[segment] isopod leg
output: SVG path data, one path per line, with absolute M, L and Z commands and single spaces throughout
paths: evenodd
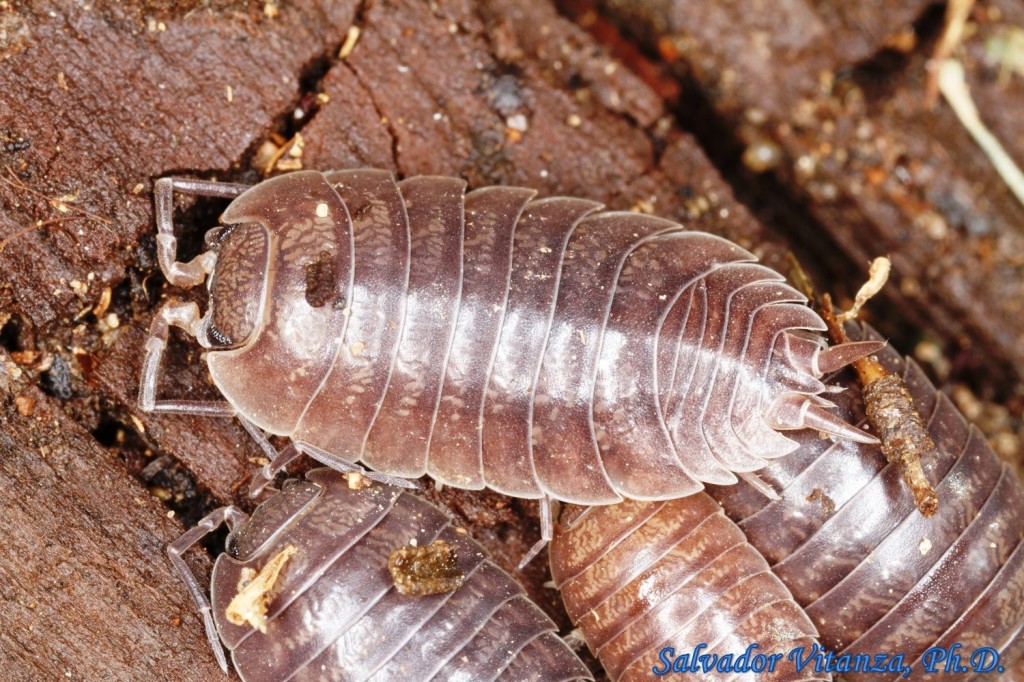
M 292 462 L 304 453 L 323 464 L 340 472 L 356 472 L 371 480 L 408 489 L 414 489 L 418 486 L 406 479 L 368 470 L 357 464 L 349 462 L 338 456 L 308 444 L 291 442 L 279 453 L 269 441 L 263 431 L 249 421 L 238 415 L 239 421 L 264 452 L 270 461 L 256 475 L 250 487 L 250 496 L 257 497 L 269 483 Z
M 198 308 L 195 303 L 184 303 L 173 301 L 164 305 L 153 319 L 146 345 L 146 354 L 144 359 L 138 399 L 138 407 L 145 412 L 185 414 L 213 417 L 233 417 L 236 411 L 225 401 L 157 401 L 156 396 L 161 374 L 161 361 L 168 339 L 170 326 L 180 326 L 193 336 L 200 321 Z
M 162 271 L 171 284 L 185 288 L 193 287 L 203 282 L 206 276 L 212 271 L 216 256 L 210 252 L 204 252 L 188 263 L 177 261 L 177 241 L 174 234 L 173 215 L 173 198 L 175 192 L 190 195 L 229 198 L 234 198 L 246 190 L 248 186 L 229 183 L 222 183 L 171 177 L 157 179 L 154 190 L 156 223 L 158 228 L 157 243 L 158 261 Z
M 754 472 L 743 472 L 736 475 L 738 476 L 771 501 L 777 501 L 782 499 L 776 490 L 768 483 L 761 478 Z
M 553 537 L 553 517 L 552 506 L 557 503 L 552 498 L 544 497 L 539 500 L 539 509 L 541 533 L 541 539 L 533 545 L 520 562 L 517 568 L 521 570 L 532 561 L 543 548 L 548 545 Z
M 322 464 L 341 472 L 357 472 L 369 479 L 382 483 L 408 489 L 416 489 L 418 485 L 407 479 L 369 470 L 364 467 L 346 460 L 339 456 L 306 443 L 299 443 L 295 446 L 303 453 L 308 455 Z
M 201 585 L 182 557 L 186 551 L 225 522 L 230 530 L 234 530 L 235 526 L 247 520 L 248 516 L 234 506 L 227 506 L 216 510 L 200 520 L 196 526 L 186 532 L 167 547 L 169 559 L 183 581 L 196 604 L 203 619 L 207 637 L 218 663 L 224 672 L 227 673 L 227 660 L 213 620 L 211 606 L 205 590 Z
M 301 450 L 292 441 L 279 453 L 269 441 L 263 431 L 247 420 L 239 416 L 239 421 L 266 455 L 270 462 L 263 466 L 255 476 L 249 490 L 250 497 L 256 497 L 275 479 L 276 475 L 282 471 L 292 462 L 303 454 Z

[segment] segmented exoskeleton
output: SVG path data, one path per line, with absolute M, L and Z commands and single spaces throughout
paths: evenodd
M 713 235 L 686 231 L 676 223 L 635 213 L 598 213 L 594 202 L 567 198 L 535 199 L 532 189 L 493 186 L 465 194 L 462 179 L 420 176 L 398 182 L 385 170 L 324 172 L 304 171 L 277 177 L 253 187 L 164 179 L 157 184 L 160 265 L 171 283 L 191 287 L 209 275 L 210 309 L 201 317 L 195 304 L 170 303 L 154 318 L 139 403 L 147 410 L 237 414 L 258 439 L 262 431 L 290 437 L 294 445 L 263 472 L 264 482 L 300 451 L 342 470 L 358 462 L 394 478 L 428 475 L 447 485 L 586 504 L 607 504 L 623 499 L 669 499 L 696 492 L 704 482 L 726 484 L 796 447 L 781 431 L 810 427 L 867 443 L 874 439 L 827 412 L 820 375 L 880 346 L 876 343 L 827 346 L 813 331 L 825 328 L 803 297 L 741 247 Z M 181 326 L 208 348 L 208 367 L 228 404 L 200 404 L 155 400 L 159 366 L 169 324 Z M 236 197 L 207 238 L 208 250 L 190 263 L 177 263 L 172 218 L 172 191 Z
M 580 627 L 592 652 L 598 656 L 612 680 L 651 680 L 658 674 L 706 680 L 831 680 L 829 674 L 816 673 L 813 664 L 798 670 L 789 653 L 802 647 L 809 654 L 816 640 L 816 629 L 762 557 L 710 496 L 699 493 L 685 498 L 663 502 L 628 501 L 615 505 L 588 508 L 575 519 L 563 518 L 563 524 L 572 525 L 553 538 L 550 556 L 552 575 L 572 620 Z
M 928 380 L 917 365 L 888 348 L 876 354 L 886 369 L 903 375 L 917 407 L 927 421 L 937 449 L 922 462 L 941 502 L 931 518 L 918 512 L 895 464 L 889 464 L 877 445 L 825 439 L 811 432 L 797 435 L 800 448 L 757 473 L 782 495 L 774 502 L 748 484 L 708 488 L 743 532 L 722 516 L 711 498 L 702 494 L 671 502 L 630 502 L 611 507 L 590 508 L 564 532 L 556 535 L 551 548 L 552 571 L 570 614 L 613 677 L 645 676 L 658 666 L 658 651 L 666 645 L 684 653 L 700 642 L 716 641 L 719 653 L 741 654 L 751 641 L 771 648 L 801 617 L 780 629 L 779 623 L 756 623 L 743 600 L 779 599 L 781 619 L 798 610 L 814 622 L 794 631 L 811 637 L 816 627 L 822 646 L 836 654 L 865 655 L 867 661 L 901 656 L 913 679 L 922 679 L 932 664 L 932 679 L 962 680 L 977 677 L 970 655 L 987 646 L 999 653 L 999 664 L 1008 671 L 1024 650 L 1024 490 L 1013 470 L 999 460 L 982 436 Z M 839 396 L 840 415 L 855 422 L 864 415 L 855 391 Z M 902 679 L 900 675 L 847 672 L 838 677 L 845 680 Z M 849 326 L 851 338 L 879 338 L 873 329 Z M 763 577 L 769 566 L 785 587 Z M 769 562 L 751 560 L 752 547 Z M 993 659 L 983 656 L 977 660 L 985 668 Z
M 266 500 L 249 519 L 233 506 L 214 511 L 169 548 L 172 561 L 185 579 L 206 620 L 207 634 L 222 666 L 227 670 L 222 645 L 231 651 L 235 669 L 245 682 L 287 680 L 542 680 L 554 682 L 592 679 L 588 670 L 557 635 L 555 625 L 525 595 L 518 583 L 486 557 L 482 547 L 451 525 L 449 516 L 433 505 L 390 485 L 352 486 L 336 471 L 318 468 L 301 480 L 288 481 L 281 492 Z M 398 593 L 388 569 L 389 554 L 403 546 L 428 544 L 442 539 L 453 548 L 464 583 L 454 591 L 426 596 L 408 596 Z M 263 632 L 247 622 L 239 624 L 228 619 L 229 603 L 256 573 L 277 556 L 287 556 L 270 589 Z M 233 529 L 212 571 L 209 599 L 180 557 L 183 552 L 225 521 Z

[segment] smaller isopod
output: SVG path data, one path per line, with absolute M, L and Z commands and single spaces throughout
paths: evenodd
M 220 665 L 227 670 L 224 648 L 230 651 L 235 670 L 245 682 L 280 680 L 543 680 L 548 681 L 593 680 L 587 668 L 558 636 L 553 622 L 527 598 L 521 586 L 488 558 L 480 545 L 451 524 L 451 518 L 435 506 L 396 487 L 379 484 L 353 486 L 345 475 L 329 469 L 316 469 L 303 480 L 293 478 L 248 517 L 231 505 L 212 512 L 168 548 L 169 555 L 203 614 L 207 635 Z M 439 541 L 452 550 L 460 578 L 455 589 L 420 597 L 401 594 L 388 568 L 389 557 L 401 547 L 426 547 Z M 209 597 L 182 559 L 183 552 L 225 522 L 231 531 L 211 574 Z M 264 581 L 251 603 L 240 609 L 238 601 L 258 581 Z
M 800 670 L 787 658 L 794 649 L 812 650 L 818 631 L 764 559 L 710 496 L 699 493 L 685 498 L 662 502 L 627 501 L 616 505 L 588 508 L 575 518 L 564 520 L 551 545 L 551 571 L 571 619 L 579 626 L 591 651 L 598 656 L 612 680 L 649 680 L 659 674 L 708 680 L 805 681 L 830 679 L 809 666 Z

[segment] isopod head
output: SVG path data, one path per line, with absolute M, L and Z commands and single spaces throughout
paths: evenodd
M 217 255 L 217 265 L 208 281 L 209 297 L 209 308 L 202 327 L 210 346 L 222 349 L 239 347 L 249 341 L 257 331 L 264 304 L 269 258 L 269 240 L 267 231 L 260 224 L 248 223 L 214 230 L 207 233 L 207 246 Z

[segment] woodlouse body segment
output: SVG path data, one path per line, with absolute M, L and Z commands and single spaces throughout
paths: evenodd
M 483 549 L 465 533 L 456 531 L 447 515 L 429 503 L 393 487 L 379 484 L 354 490 L 336 470 L 320 469 L 310 472 L 305 480 L 288 481 L 281 492 L 266 500 L 248 520 L 236 510 L 227 552 L 218 557 L 211 578 L 209 601 L 179 558 L 182 551 L 220 522 L 220 511 L 173 546 L 171 553 L 201 607 L 213 615 L 208 627 L 215 648 L 224 663 L 220 642 L 231 652 L 235 669 L 243 680 L 459 680 L 591 680 L 589 671 L 556 634 L 554 625 L 525 595 L 519 585 L 485 556 Z M 389 556 L 401 546 L 425 546 L 440 540 L 451 548 L 464 582 L 457 589 L 423 596 L 408 596 L 397 591 L 388 568 Z M 263 629 L 231 621 L 227 609 L 246 577 L 283 552 L 289 553 L 272 587 Z
M 267 232 L 271 246 L 260 330 L 243 346 L 230 350 L 209 352 L 207 362 L 214 381 L 234 408 L 252 423 L 272 433 L 289 433 L 295 430 L 311 397 L 315 395 L 338 354 L 349 317 L 341 306 L 312 307 L 306 300 L 307 266 L 318 261 L 321 251 L 333 254 L 336 276 L 342 299 L 350 298 L 353 263 L 352 224 L 345 204 L 320 173 L 304 179 L 293 174 L 273 178 L 267 192 L 246 192 L 233 201 L 222 215 L 226 224 L 261 224 Z M 259 390 L 260 379 L 265 387 L 274 390 Z
M 239 415 L 258 438 L 258 430 L 291 438 L 297 449 L 342 470 L 361 462 L 389 477 L 415 478 L 427 473 L 446 485 L 492 489 L 515 496 L 599 505 L 631 499 L 668 499 L 698 491 L 704 482 L 729 483 L 796 447 L 781 431 L 809 427 L 865 442 L 874 439 L 828 413 L 819 376 L 879 347 L 876 342 L 828 347 L 816 333 L 825 325 L 781 278 L 735 244 L 661 219 L 632 213 L 598 213 L 594 202 L 562 197 L 535 199 L 532 190 L 499 186 L 466 193 L 463 180 L 420 176 L 398 182 L 386 171 L 364 169 L 332 172 L 301 171 L 274 178 L 249 189 L 175 180 L 158 182 L 158 195 L 175 189 L 235 196 L 209 249 L 191 264 L 176 262 L 170 198 L 157 197 L 162 267 L 173 284 L 193 285 L 211 272 L 211 310 L 202 318 L 194 307 L 168 303 L 153 323 L 139 399 L 143 409 Z M 156 383 L 168 324 L 183 327 L 209 348 L 208 365 L 228 404 L 199 406 L 156 400 Z
M 664 502 L 627 501 L 620 504 L 586 509 L 565 531 L 555 534 L 550 555 L 552 574 L 571 618 L 582 630 L 592 652 L 598 656 L 612 680 L 647 680 L 660 674 L 695 676 L 699 679 L 800 680 L 831 679 L 808 666 L 799 672 L 786 656 L 800 646 L 809 652 L 816 640 L 816 629 L 765 561 L 708 495 L 699 493 L 686 498 Z M 754 642 L 760 647 L 753 654 L 763 656 L 760 664 L 743 674 L 712 669 L 706 672 L 692 656 L 726 656 L 735 661 Z M 677 658 L 687 655 L 683 669 L 672 671 Z M 776 654 L 775 665 L 765 664 Z

